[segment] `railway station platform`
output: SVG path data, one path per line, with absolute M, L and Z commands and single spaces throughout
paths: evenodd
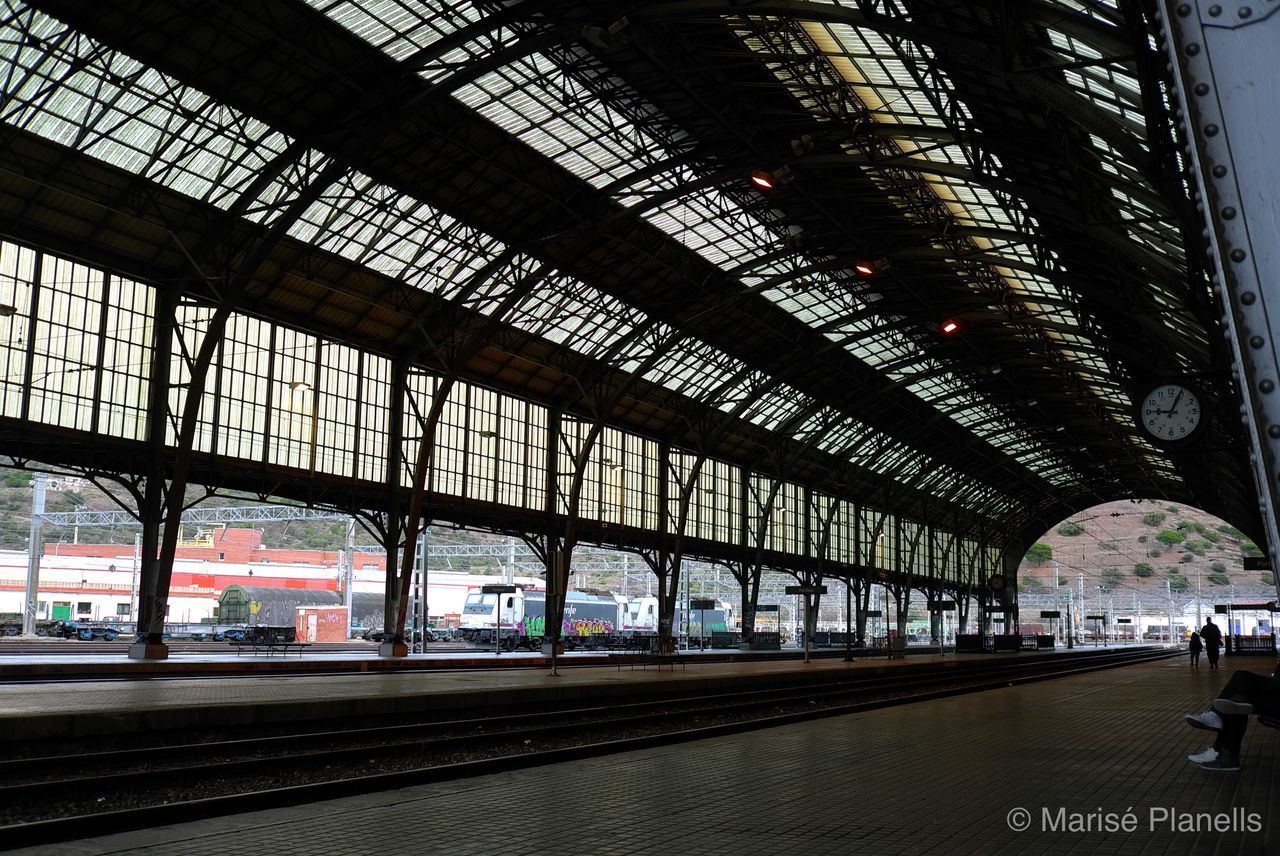
M 695 853 L 704 854 L 980 854 L 984 856 L 1035 854 L 1247 856 L 1280 853 L 1280 804 L 1276 766 L 1280 731 L 1252 726 L 1245 740 L 1242 772 L 1212 775 L 1184 758 L 1206 746 L 1205 736 L 1183 724 L 1184 713 L 1202 708 L 1236 665 L 1262 667 L 1245 659 L 1218 672 L 1194 671 L 1178 658 L 950 698 L 531 769 L 140 831 L 43 848 L 41 854 L 223 854 L 245 850 L 281 853 L 515 854 L 565 852 L 601 854 Z M 1130 813 L 1136 818 L 1131 831 L 1098 832 L 1087 818 Z
M 1251 725 L 1244 744 L 1242 773 L 1208 773 L 1184 759 L 1208 742 L 1183 723 L 1183 714 L 1202 708 L 1231 671 L 1192 670 L 1179 658 L 973 694 L 645 750 L 276 810 L 262 811 L 42 848 L 41 853 L 86 853 L 224 855 L 251 841 L 256 851 L 291 853 L 521 853 L 578 852 L 617 856 L 667 852 L 803 854 L 844 853 L 948 853 L 1001 856 L 1049 853 L 1246 856 L 1280 852 L 1280 801 L 1276 797 L 1280 731 Z M 1097 832 L 1098 817 L 1134 815 L 1133 830 Z
M 924 654 L 896 660 L 867 657 L 846 664 L 838 654 L 804 663 L 793 650 L 788 657 L 718 659 L 713 652 L 692 652 L 677 665 L 637 665 L 634 659 L 597 654 L 571 654 L 560 657 L 560 676 L 551 678 L 546 658 L 533 654 L 481 655 L 470 653 L 418 655 L 390 662 L 400 667 L 380 672 L 389 662 L 367 654 L 313 656 L 303 673 L 282 674 L 274 670 L 299 659 L 238 657 L 226 654 L 184 658 L 196 662 L 206 659 L 212 670 L 200 677 L 184 677 L 178 659 L 143 665 L 128 661 L 100 662 L 102 679 L 54 680 L 60 672 L 49 668 L 46 681 L 0 681 L 0 742 L 166 730 L 266 725 L 273 723 L 344 719 L 352 721 L 422 712 L 570 702 L 582 699 L 616 700 L 670 692 L 798 684 L 845 670 L 863 675 L 900 674 L 941 667 L 958 671 L 991 660 L 1025 660 L 1091 652 L 1107 652 L 1106 647 L 991 655 Z M 68 669 L 85 658 L 68 659 Z

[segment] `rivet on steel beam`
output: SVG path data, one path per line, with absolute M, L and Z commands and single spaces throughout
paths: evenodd
M 1217 5 L 1212 5 L 1208 10 L 1208 14 L 1212 17 L 1216 17 L 1220 15 L 1222 11 L 1221 6 Z
M 1240 297 L 1241 303 L 1248 305 L 1252 305 L 1256 299 L 1255 293 L 1251 292 L 1243 292 Z
M 1246 258 L 1246 254 L 1244 250 L 1237 248 L 1230 251 L 1230 256 L 1231 260 L 1238 263 L 1243 262 Z
M 1247 6 L 1238 9 L 1238 16 L 1243 19 L 1245 19 L 1251 16 L 1252 12 L 1251 8 Z
M 1190 14 L 1191 9 L 1189 5 L 1185 4 L 1182 4 L 1177 7 L 1177 14 L 1180 16 L 1185 17 Z
M 1193 43 L 1188 45 L 1185 49 L 1185 53 L 1190 56 L 1194 56 L 1198 54 L 1200 50 L 1200 47 L 1198 43 Z
M 1212 168 L 1212 175 L 1217 178 L 1222 178 L 1226 176 L 1228 171 L 1224 165 L 1219 164 Z
M 1212 123 L 1205 126 L 1204 130 L 1204 134 L 1208 137 L 1212 137 L 1217 135 L 1219 129 L 1217 125 Z
M 1275 387 L 1275 383 L 1269 379 L 1265 379 L 1258 384 L 1259 389 L 1263 394 L 1268 394 L 1274 391 Z
M 1228 220 L 1233 219 L 1236 215 L 1236 209 L 1230 206 L 1228 206 L 1222 209 L 1221 214 L 1222 218 Z
M 1268 427 L 1267 432 L 1270 437 L 1274 439 L 1280 439 L 1280 424 L 1273 424 Z
M 1194 91 L 1197 96 L 1204 96 L 1208 94 L 1210 90 L 1209 86 L 1203 82 L 1195 86 Z
M 1254 336 L 1250 337 L 1249 342 L 1250 346 L 1256 349 L 1262 348 L 1266 341 L 1260 336 Z

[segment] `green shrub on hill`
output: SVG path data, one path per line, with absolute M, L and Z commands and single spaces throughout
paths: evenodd
M 1160 526 L 1165 520 L 1167 516 L 1165 513 L 1157 511 L 1143 513 L 1142 522 L 1146 525 L 1153 527 Z
M 1172 591 L 1186 591 L 1189 585 L 1188 579 L 1184 576 L 1177 574 L 1172 574 L 1169 578 L 1169 586 Z
M 1210 567 L 1211 571 L 1218 573 L 1226 573 L 1226 565 L 1222 562 L 1218 562 L 1213 562 Z
M 1241 551 L 1244 556 L 1262 556 L 1263 554 L 1259 547 L 1253 542 L 1249 540 L 1241 541 Z
M 1207 576 L 1208 581 L 1215 585 L 1229 585 L 1231 580 L 1224 574 L 1212 573 Z
M 1227 524 L 1216 526 L 1217 531 L 1228 535 L 1239 540 L 1246 538 L 1243 532 L 1234 526 Z
M 1138 543 L 1145 544 L 1148 540 L 1148 536 L 1144 535 L 1140 535 L 1137 539 Z
M 1184 549 L 1198 556 L 1204 556 L 1209 545 L 1207 542 L 1199 539 L 1191 539 L 1186 541 L 1183 545 Z
M 1068 521 L 1060 525 L 1056 530 L 1059 535 L 1068 536 L 1078 536 L 1084 532 L 1084 528 L 1078 524 Z
M 1170 546 L 1183 542 L 1184 538 L 1183 534 L 1175 530 L 1163 530 L 1156 536 L 1156 540 Z
M 1042 564 L 1053 559 L 1053 550 L 1050 544 L 1042 542 L 1037 542 L 1030 547 L 1026 554 L 1026 560 L 1037 564 Z
M 1154 571 L 1151 565 L 1147 563 L 1136 563 L 1133 568 L 1133 572 L 1136 577 L 1147 578 L 1153 576 Z

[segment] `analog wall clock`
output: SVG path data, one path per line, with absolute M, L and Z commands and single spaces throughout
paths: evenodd
M 1141 389 L 1136 400 L 1136 419 L 1144 435 L 1155 442 L 1166 446 L 1186 443 L 1197 437 L 1206 424 L 1206 416 L 1201 395 L 1185 381 L 1163 381 Z

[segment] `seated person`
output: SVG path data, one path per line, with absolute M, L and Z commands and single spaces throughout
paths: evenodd
M 1240 750 L 1249 715 L 1256 713 L 1280 718 L 1280 668 L 1270 677 L 1247 671 L 1236 671 L 1207 710 L 1201 713 L 1188 715 L 1184 718 L 1191 727 L 1218 732 L 1217 738 L 1211 747 L 1187 758 L 1207 770 L 1226 772 L 1240 770 Z

